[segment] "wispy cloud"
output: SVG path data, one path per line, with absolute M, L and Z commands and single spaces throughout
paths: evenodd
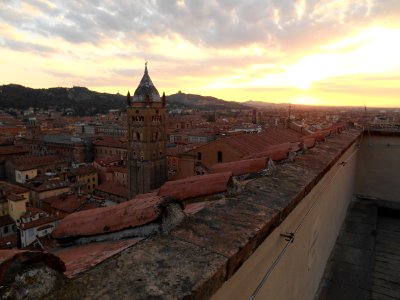
M 371 27 L 384 28 L 400 28 L 400 0 L 278 0 L 211 0 L 207 1 L 187 0 L 123 0 L 119 1 L 59 0 L 2 0 L 0 4 L 0 55 L 19 58 L 0 67 L 0 73 L 7 74 L 6 67 L 14 68 L 16 81 L 24 73 L 22 62 L 31 61 L 31 69 L 41 73 L 53 74 L 62 86 L 63 71 L 67 82 L 79 80 L 89 86 L 106 87 L 132 85 L 133 78 L 139 76 L 145 59 L 150 60 L 152 71 L 158 77 L 158 81 L 170 90 L 187 89 L 199 91 L 212 87 L 211 92 L 224 93 L 218 88 L 235 90 L 240 87 L 247 92 L 253 89 L 260 96 L 260 90 L 271 89 L 321 87 L 317 83 L 341 76 L 346 76 L 364 71 L 346 69 L 346 59 L 370 42 L 367 37 L 360 37 L 360 33 Z M 377 68 L 364 69 L 372 76 L 380 77 L 385 70 L 379 70 L 378 65 L 371 65 Z M 329 59 L 333 55 L 340 57 L 333 62 Z M 312 74 L 304 74 L 302 70 L 313 70 Z M 343 64 L 342 71 L 338 71 L 337 64 Z M 391 57 L 383 49 L 383 57 Z M 44 58 L 50 59 L 44 68 Z M 324 56 L 328 61 L 316 59 Z M 49 84 L 48 80 L 43 79 L 43 84 Z M 21 60 L 21 66 L 14 63 Z M 389 62 L 380 63 L 386 66 Z

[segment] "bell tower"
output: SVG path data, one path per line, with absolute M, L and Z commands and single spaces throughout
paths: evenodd
M 29 118 L 28 122 L 26 126 L 26 135 L 27 139 L 31 139 L 29 140 L 36 139 L 40 134 L 40 125 L 37 123 L 36 118 Z
M 152 82 L 148 73 L 146 61 L 144 74 L 133 96 L 128 92 L 127 99 L 128 135 L 128 169 L 129 197 L 132 198 L 138 194 L 146 193 L 161 186 L 166 181 L 167 175 L 166 150 L 166 124 L 165 120 L 166 112 L 165 103 L 166 105 L 165 94 L 160 97 L 159 93 Z

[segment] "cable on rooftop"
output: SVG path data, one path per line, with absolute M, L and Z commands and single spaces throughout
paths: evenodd
M 341 161 L 338 165 L 339 167 L 329 180 L 323 187 L 321 187 L 317 194 L 312 198 L 313 202 L 308 210 L 303 217 L 298 225 L 293 232 L 290 232 L 280 235 L 286 239 L 286 244 L 267 271 L 264 275 L 262 279 L 252 294 L 250 295 L 249 300 L 254 300 L 269 277 L 289 247 L 294 241 L 297 232 L 300 230 L 306 219 L 318 202 L 320 198 L 321 193 L 324 192 L 331 183 L 336 177 L 339 173 L 339 172 L 343 168 L 339 168 L 347 165 L 347 164 L 354 156 L 358 152 L 357 148 L 345 161 Z

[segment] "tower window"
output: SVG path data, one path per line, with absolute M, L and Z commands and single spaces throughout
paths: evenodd
M 201 152 L 197 152 L 197 160 L 201 161 L 200 160 L 202 159 L 202 155 Z
M 158 110 L 156 110 L 156 114 L 158 114 Z
M 218 151 L 217 156 L 217 162 L 220 163 L 222 162 L 222 151 Z
M 139 110 L 136 110 L 136 114 L 139 114 Z
M 159 133 L 157 131 L 155 134 L 155 139 L 158 140 Z
M 136 132 L 136 139 L 140 141 L 140 133 L 138 132 Z

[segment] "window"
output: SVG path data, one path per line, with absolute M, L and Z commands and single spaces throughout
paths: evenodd
M 3 229 L 3 233 L 6 234 L 8 233 L 8 226 L 5 226 Z
M 202 159 L 202 155 L 201 152 L 197 152 L 197 160 L 201 160 Z
M 217 162 L 220 163 L 222 162 L 222 151 L 218 151 L 217 156 Z
M 139 140 L 140 140 L 140 133 L 138 132 L 136 132 L 136 139 Z

